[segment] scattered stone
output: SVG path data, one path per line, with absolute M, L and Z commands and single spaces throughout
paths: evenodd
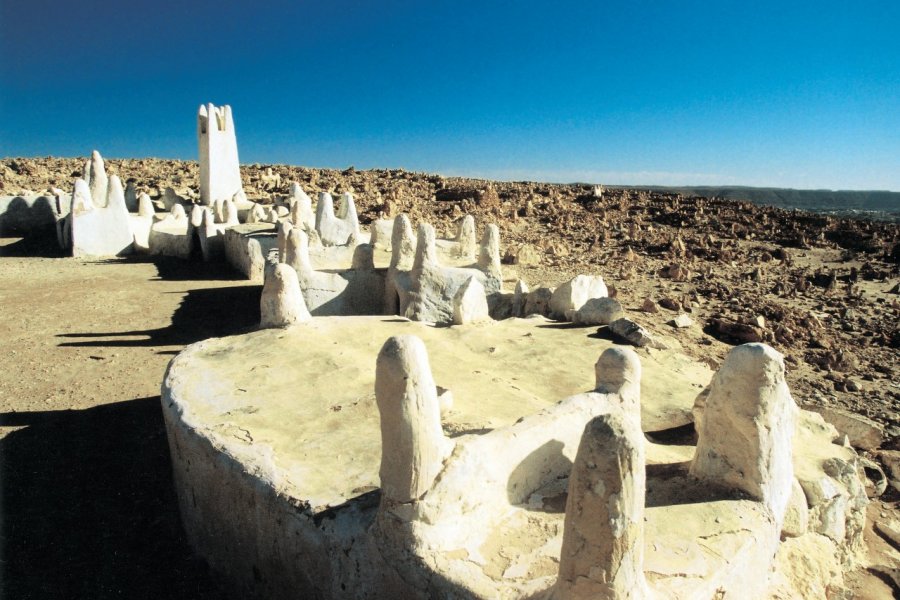
M 895 491 L 900 492 L 900 451 L 894 450 L 883 450 L 879 452 L 878 457 L 884 465 L 889 484 Z
M 674 311 L 678 311 L 682 310 L 682 304 L 673 299 L 668 297 L 665 297 L 659 300 L 659 306 Z
M 578 275 L 574 278 L 562 284 L 554 291 L 550 300 L 550 316 L 559 319 L 564 319 L 567 311 L 573 310 L 577 311 L 591 298 L 608 297 L 608 290 L 601 276 Z
M 842 434 L 846 435 L 853 447 L 865 450 L 874 450 L 880 447 L 883 442 L 884 430 L 883 426 L 863 416 L 836 407 L 816 406 L 809 409 L 821 414 L 825 421 L 831 424 Z
M 871 498 L 876 498 L 881 496 L 887 489 L 889 482 L 886 474 L 879 464 L 863 456 L 858 457 L 860 466 L 862 466 L 867 476 L 868 480 L 873 486 L 873 493 L 868 495 Z
M 677 328 L 685 328 L 689 327 L 693 325 L 693 321 L 686 313 L 681 313 L 668 323 Z
M 587 325 L 606 325 L 620 318 L 624 317 L 624 311 L 620 303 L 616 299 L 605 297 L 607 298 L 590 298 L 578 311 L 570 311 L 567 316 L 573 323 Z
M 693 276 L 690 270 L 680 265 L 673 264 L 665 272 L 666 276 L 677 282 L 685 282 L 690 280 Z
M 665 349 L 667 346 L 653 337 L 648 331 L 630 319 L 624 318 L 620 318 L 610 323 L 608 327 L 610 332 L 616 337 L 624 341 L 637 347 L 644 347 L 646 346 L 659 349 Z
M 539 265 L 542 260 L 542 253 L 534 244 L 523 244 L 518 248 L 513 257 L 512 263 L 524 266 L 530 266 Z
M 712 318 L 709 322 L 713 332 L 719 336 L 742 343 L 758 343 L 764 341 L 765 335 L 763 331 L 758 327 L 739 322 L 725 318 Z
M 874 527 L 876 531 L 887 539 L 896 550 L 900 551 L 900 525 L 898 525 L 896 521 L 880 521 L 876 520 L 874 523 Z
M 654 314 L 659 312 L 659 308 L 655 302 L 651 298 L 646 298 L 642 305 L 641 310 L 646 313 L 652 313 Z

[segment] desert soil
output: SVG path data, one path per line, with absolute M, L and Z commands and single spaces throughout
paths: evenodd
M 0 372 L 0 449 L 2 598 L 219 598 L 224 596 L 202 561 L 192 556 L 179 522 L 159 401 L 159 385 L 170 357 L 190 342 L 252 330 L 259 318 L 259 289 L 226 267 L 164 259 L 81 260 L 61 257 L 50 236 L 0 238 L 1 351 L 7 367 Z M 242 168 L 249 197 L 265 202 L 297 180 L 312 197 L 317 190 L 354 190 L 363 222 L 402 211 L 450 232 L 454 219 L 471 212 L 479 223 L 498 222 L 505 259 L 531 287 L 556 284 L 577 273 L 603 274 L 632 318 L 715 369 L 727 351 L 738 341 L 766 341 L 785 354 L 792 393 L 801 406 L 837 406 L 869 417 L 885 427 L 885 441 L 869 458 L 900 449 L 900 229 L 898 225 L 849 221 L 731 202 L 625 190 L 606 190 L 599 198 L 591 186 L 488 182 L 402 171 L 341 171 L 258 165 Z M 196 197 L 197 163 L 144 159 L 107 162 L 107 168 L 155 196 L 171 185 L 184 197 Z M 80 159 L 0 160 L 0 194 L 71 186 L 71 177 L 80 174 Z M 889 598 L 899 590 L 892 580 L 900 553 L 869 526 L 870 567 L 852 576 L 855 598 Z M 891 489 L 870 504 L 870 519 L 898 523 L 897 492 Z M 695 325 L 679 330 L 666 324 L 680 312 L 687 312 Z M 648 299 L 658 312 L 644 312 Z

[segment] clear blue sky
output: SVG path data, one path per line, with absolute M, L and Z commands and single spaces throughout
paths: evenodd
M 86 156 L 94 147 L 110 157 L 196 158 L 195 114 L 201 102 L 233 105 L 241 161 L 331 167 L 392 167 L 495 178 L 640 184 L 719 184 L 854 189 L 900 189 L 900 1 L 716 2 L 627 0 L 616 2 L 321 1 L 313 2 L 238 2 L 199 0 L 0 0 L 0 156 Z

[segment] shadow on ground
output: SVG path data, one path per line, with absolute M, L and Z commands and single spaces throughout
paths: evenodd
M 55 228 L 43 230 L 26 235 L 6 232 L 0 237 L 0 257 L 33 257 L 58 258 L 66 256 L 56 241 Z
M 167 327 L 155 329 L 106 332 L 87 332 L 60 334 L 56 337 L 77 340 L 58 343 L 59 347 L 149 347 L 179 345 L 184 346 L 201 340 L 247 332 L 258 328 L 260 317 L 260 303 L 261 286 L 234 286 L 188 290 L 179 307 L 175 310 Z
M 157 271 L 157 277 L 150 280 L 183 281 L 247 281 L 246 277 L 223 259 L 207 262 L 203 261 L 201 257 L 186 259 L 167 256 L 134 254 L 124 256 L 96 259 L 89 259 L 103 265 L 115 266 L 125 264 L 153 264 Z
M 100 406 L 84 410 L 0 414 L 0 426 L 24 426 L 0 440 L 0 497 L 3 519 L 0 523 L 0 597 L 22 599 L 90 599 L 123 598 L 224 599 L 203 561 L 193 557 L 180 523 L 159 396 Z

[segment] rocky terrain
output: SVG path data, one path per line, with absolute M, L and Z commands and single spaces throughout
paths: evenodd
M 395 170 L 315 169 L 280 165 L 249 165 L 241 168 L 248 198 L 265 203 L 287 192 L 288 183 L 297 180 L 312 197 L 316 191 L 353 191 L 363 225 L 378 217 L 407 213 L 414 223 L 423 218 L 448 234 L 457 218 L 472 213 L 480 226 L 491 221 L 500 226 L 504 263 L 533 289 L 541 285 L 554 286 L 578 273 L 601 274 L 631 317 L 664 340 L 716 368 L 732 345 L 752 341 L 768 342 L 786 356 L 790 389 L 799 404 L 822 411 L 845 410 L 866 417 L 853 426 L 865 431 L 867 456 L 883 465 L 890 479 L 900 479 L 900 223 L 856 221 L 729 200 L 686 196 L 678 193 L 524 182 L 494 182 Z M 108 172 L 135 182 L 138 189 L 157 197 L 169 186 L 183 196 L 197 198 L 198 163 L 151 159 L 106 160 Z M 70 192 L 73 178 L 81 175 L 83 159 L 14 159 L 0 159 L 0 195 L 59 188 Z M 882 498 L 884 511 L 900 496 L 890 485 Z
M 679 313 L 687 313 L 696 327 L 668 331 L 702 359 L 717 363 L 731 343 L 767 341 L 784 353 L 791 368 L 791 386 L 800 404 L 845 407 L 885 425 L 889 448 L 899 443 L 900 423 L 900 224 L 852 220 L 725 200 L 635 190 L 523 182 L 494 182 L 396 170 L 333 170 L 274 165 L 252 165 L 241 167 L 248 197 L 266 203 L 275 195 L 285 194 L 290 181 L 298 181 L 308 192 L 353 190 L 363 225 L 379 216 L 407 213 L 414 222 L 424 218 L 449 234 L 456 219 L 471 212 L 479 223 L 496 222 L 501 228 L 505 259 L 529 285 L 554 285 L 577 273 L 600 273 L 611 283 L 625 306 L 645 312 L 644 321 L 660 330 Z M 147 159 L 108 160 L 108 169 L 156 197 L 170 186 L 183 196 L 197 197 L 198 164 L 194 162 Z M 41 158 L 0 160 L 0 194 L 59 187 L 67 190 L 83 166 L 80 159 Z

